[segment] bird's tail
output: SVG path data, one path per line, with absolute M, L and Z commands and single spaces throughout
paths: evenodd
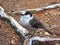
M 53 32 L 49 30 L 45 27 L 44 26 L 44 30 L 49 33 L 51 34 L 55 34 Z

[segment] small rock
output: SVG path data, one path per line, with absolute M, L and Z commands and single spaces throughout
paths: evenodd
M 45 35 L 51 35 L 47 32 L 45 32 Z
M 47 11 L 45 14 L 46 15 L 48 15 Z
M 52 27 L 50 28 L 54 28 L 58 26 L 59 25 L 54 24 L 50 26 Z
M 41 35 L 44 33 L 40 32 Z
M 60 44 L 53 44 L 56 45 L 60 45 Z
M 57 11 L 60 11 L 59 7 L 58 9 L 57 7 Z
M 11 40 L 11 44 L 15 44 L 15 40 Z
M 57 15 L 55 12 L 54 15 Z

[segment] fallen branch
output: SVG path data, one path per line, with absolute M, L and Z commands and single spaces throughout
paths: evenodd
M 36 12 L 44 10 L 49 9 L 55 8 L 60 6 L 60 4 L 54 4 L 50 5 L 38 8 L 33 9 L 29 9 L 17 11 L 12 11 L 14 12 L 9 11 L 8 14 L 11 13 L 16 14 L 17 13 L 21 13 L 23 11 L 27 11 Z
M 60 38 L 47 38 L 41 37 L 41 38 L 37 36 L 38 37 L 33 37 L 29 39 L 27 39 L 24 41 L 24 45 L 32 45 L 33 40 L 34 41 L 38 41 L 42 42 L 47 41 L 60 41 Z
M 16 31 L 20 33 L 25 37 L 26 34 L 28 34 L 28 31 L 19 24 L 14 18 L 10 16 L 5 13 L 3 8 L 0 6 L 0 16 L 3 18 L 5 18 L 9 20 L 12 26 L 16 27 L 17 30 Z

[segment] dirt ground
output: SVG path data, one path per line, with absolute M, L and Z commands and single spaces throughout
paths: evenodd
M 37 12 L 32 14 L 45 26 L 45 27 L 54 33 L 54 35 L 51 35 L 46 32 L 42 29 L 39 29 L 34 32 L 34 36 L 47 37 L 55 37 L 60 38 L 60 30 L 59 32 L 60 28 L 60 7 L 57 7 L 59 8 L 45 10 L 43 11 Z M 0 0 L 0 6 L 2 6 L 5 10 L 5 12 L 9 15 L 13 17 L 19 22 L 20 15 L 18 14 L 8 14 L 9 11 L 17 11 L 25 9 L 29 9 L 42 7 L 48 5 L 56 3 L 60 3 L 60 0 Z M 12 28 L 9 22 L 5 21 L 2 19 L 1 18 L 0 16 L 0 45 L 21 45 L 22 44 L 21 39 L 20 37 L 22 36 L 20 36 L 15 32 L 14 28 Z M 41 44 L 39 43 L 38 45 L 58 45 L 59 44 L 60 45 L 59 43 L 60 43 L 59 41 L 54 41 L 52 42 L 41 42 Z M 29 32 L 33 35 L 33 31 Z

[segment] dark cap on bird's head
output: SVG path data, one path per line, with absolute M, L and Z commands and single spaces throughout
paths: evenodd
M 21 11 L 23 12 L 19 15 L 25 16 L 23 15 L 28 15 L 32 16 L 32 13 L 29 11 Z

